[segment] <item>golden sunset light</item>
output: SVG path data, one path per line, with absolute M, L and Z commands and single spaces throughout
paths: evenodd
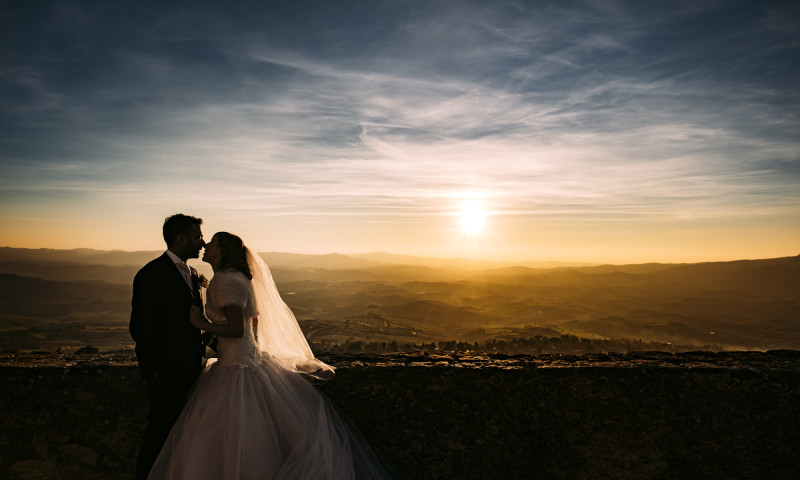
M 232 478 L 502 479 L 795 478 L 800 470 L 800 394 L 800 0 L 436 0 L 156 1 L 0 1 L 0 405 L 0 479 L 47 478 L 225 479 Z

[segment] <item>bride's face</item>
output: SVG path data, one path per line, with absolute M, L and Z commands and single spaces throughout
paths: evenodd
M 207 263 L 213 266 L 212 267 L 217 265 L 220 259 L 221 255 L 218 236 L 214 236 L 210 242 L 206 244 L 202 260 Z

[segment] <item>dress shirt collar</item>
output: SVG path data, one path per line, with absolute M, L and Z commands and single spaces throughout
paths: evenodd
M 179 272 L 184 279 L 187 285 L 192 289 L 191 276 L 191 268 L 171 251 L 167 249 L 166 254 L 171 258 Z
M 166 254 L 171 258 L 173 262 L 177 264 L 180 263 L 187 264 L 176 255 L 168 249 L 167 251 L 166 249 Z

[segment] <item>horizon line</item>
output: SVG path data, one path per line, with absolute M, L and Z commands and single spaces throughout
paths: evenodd
M 396 253 L 378 250 L 363 252 L 344 253 L 332 251 L 325 253 L 308 253 L 271 250 L 272 251 L 257 251 L 258 254 L 278 254 L 297 255 L 313 257 L 320 257 L 338 255 L 356 259 L 359 256 L 374 255 L 374 254 L 398 257 L 409 257 L 424 260 L 455 262 L 468 262 L 506 264 L 514 263 L 529 264 L 537 263 L 558 264 L 573 266 L 640 265 L 652 264 L 679 265 L 705 263 L 719 263 L 743 261 L 750 261 L 798 257 L 800 253 L 791 255 L 753 257 L 749 258 L 733 258 L 690 261 L 661 261 L 655 260 L 617 263 L 613 262 L 604 262 L 573 260 L 550 260 L 546 259 L 532 260 L 519 260 L 497 259 L 454 257 L 443 257 Z M 165 249 L 128 250 L 120 249 L 102 249 L 87 247 L 64 248 L 44 247 L 17 247 L 6 245 L 0 247 L 0 249 L 65 251 L 77 251 L 84 250 L 111 253 L 147 253 L 164 251 Z

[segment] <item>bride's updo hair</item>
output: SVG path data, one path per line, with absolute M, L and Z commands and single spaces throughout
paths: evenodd
M 248 279 L 252 279 L 252 275 L 247 260 L 246 249 L 244 244 L 240 237 L 226 232 L 218 232 L 213 236 L 219 239 L 220 254 L 221 255 L 219 269 L 231 268 L 243 273 Z

